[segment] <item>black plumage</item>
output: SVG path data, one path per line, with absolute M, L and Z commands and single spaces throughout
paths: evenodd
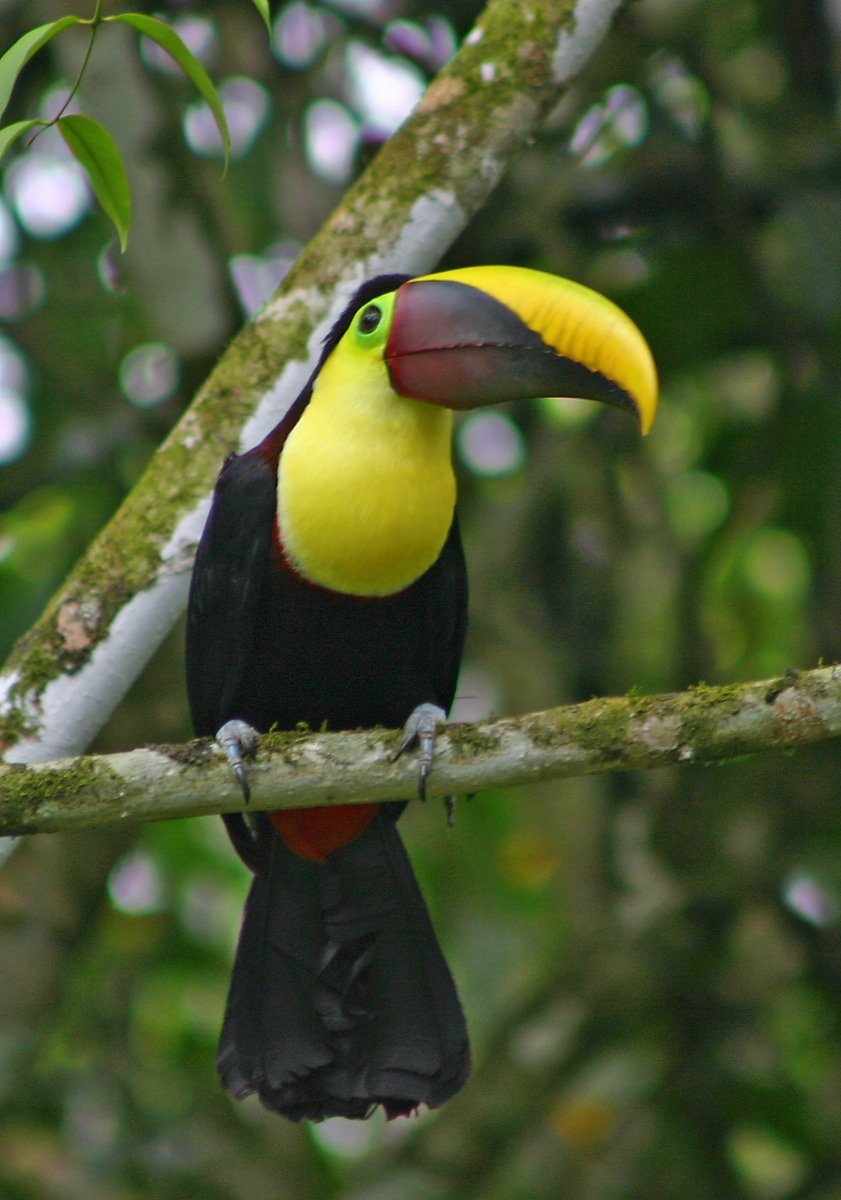
M 293 851 L 278 834 L 272 817 L 258 816 L 255 837 L 239 814 L 225 818 L 232 841 L 254 874 L 238 945 L 217 1063 L 224 1087 L 239 1098 L 256 1091 L 266 1105 L 294 1120 L 339 1115 L 363 1118 L 379 1103 L 390 1117 L 441 1103 L 461 1087 L 469 1071 L 469 1049 L 461 1006 L 395 825 L 403 805 L 383 805 L 358 836 L 316 861 Z M 224 463 L 197 556 L 188 609 L 187 670 L 189 701 L 197 735 L 213 735 L 227 720 L 243 719 L 260 731 L 295 728 L 301 721 L 313 728 L 401 727 L 417 704 L 432 703 L 448 711 L 453 699 L 466 624 L 466 573 L 456 521 L 437 561 L 415 583 L 396 595 L 376 599 L 338 594 L 303 580 L 284 559 L 275 517 L 278 460 L 286 438 L 308 404 L 310 384 L 280 423 L 257 448 Z M 358 293 L 326 341 L 323 358 L 333 349 L 361 304 L 403 283 L 403 276 L 376 280 Z M 311 818 L 329 839 L 329 824 L 347 819 L 340 809 L 323 809 Z

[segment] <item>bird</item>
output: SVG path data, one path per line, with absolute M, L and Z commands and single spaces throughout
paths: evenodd
M 301 728 L 345 730 L 382 726 L 404 730 L 401 753 L 419 746 L 418 790 L 423 795 L 433 760 L 435 732 L 453 703 L 467 623 L 467 575 L 457 519 L 452 434 L 454 411 L 547 396 L 579 396 L 628 410 L 647 433 L 657 405 L 657 375 L 651 351 L 635 323 L 612 302 L 577 282 L 526 267 L 472 266 L 421 276 L 381 275 L 361 285 L 328 333 L 312 376 L 276 426 L 253 449 L 227 457 L 219 475 L 191 578 L 186 635 L 187 692 L 195 733 L 221 743 L 248 799 L 246 760 L 260 732 Z M 440 1106 L 463 1088 L 470 1071 L 470 1049 L 463 1009 L 395 823 L 405 804 L 385 802 L 224 816 L 234 849 L 252 873 L 220 1036 L 217 1067 L 222 1087 L 238 1100 L 255 1093 L 267 1108 L 293 1121 L 367 1117 L 379 1107 L 388 1119 Z

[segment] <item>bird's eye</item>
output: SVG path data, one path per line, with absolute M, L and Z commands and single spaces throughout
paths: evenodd
M 378 306 L 371 304 L 366 307 L 362 312 L 359 319 L 358 326 L 359 331 L 363 334 L 369 334 L 376 330 L 382 318 L 382 311 Z

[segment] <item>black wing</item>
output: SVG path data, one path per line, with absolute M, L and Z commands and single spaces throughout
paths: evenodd
M 189 703 L 195 732 L 200 736 L 211 736 L 232 715 L 229 710 L 230 698 L 239 691 L 252 654 L 257 612 L 271 550 L 276 504 L 276 482 L 273 473 L 262 458 L 252 451 L 240 456 L 231 456 L 224 464 L 217 481 L 211 510 L 197 552 L 189 595 L 186 640 L 186 672 Z
M 468 601 L 468 580 L 457 516 L 454 516 L 450 531 L 439 558 L 423 579 L 428 640 L 432 657 L 432 671 L 435 687 L 434 700 L 448 711 L 453 704 L 466 634 Z

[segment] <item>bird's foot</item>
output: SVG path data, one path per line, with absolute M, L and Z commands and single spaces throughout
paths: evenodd
M 427 780 L 432 766 L 437 727 L 446 721 L 446 713 L 442 708 L 431 703 L 422 703 L 413 710 L 405 724 L 401 743 L 394 757 L 393 762 L 416 743 L 419 753 L 418 795 L 421 800 L 425 800 Z
M 227 722 L 216 732 L 215 739 L 222 749 L 239 784 L 246 804 L 250 802 L 250 787 L 244 759 L 254 757 L 259 734 L 251 725 L 242 720 L 235 719 Z

